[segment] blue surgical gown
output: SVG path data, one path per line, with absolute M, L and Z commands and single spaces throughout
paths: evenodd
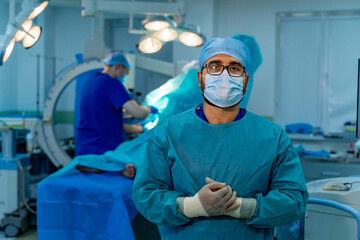
M 273 228 L 290 222 L 300 218 L 305 211 L 308 195 L 300 162 L 296 152 L 289 138 L 281 126 L 249 112 L 240 120 L 224 124 L 215 125 L 207 123 L 197 116 L 193 109 L 167 119 L 154 129 L 153 137 L 148 143 L 146 156 L 144 162 L 138 170 L 133 187 L 133 199 L 138 211 L 150 221 L 163 226 L 162 239 L 273 239 Z M 220 182 L 224 182 L 233 188 L 239 197 L 256 198 L 257 206 L 253 216 L 247 220 L 243 220 L 226 216 L 187 218 L 177 211 L 176 199 L 181 196 L 193 196 L 206 184 L 205 177 L 209 177 Z
M 83 88 L 80 103 L 80 120 L 77 128 L 76 151 L 76 155 L 94 154 L 101 155 L 108 151 L 113 150 L 122 142 L 125 140 L 125 135 L 123 131 L 123 119 L 122 106 L 128 101 L 132 99 L 129 93 L 118 79 L 113 78 L 106 74 L 99 72 L 95 72 L 94 75 L 89 78 Z

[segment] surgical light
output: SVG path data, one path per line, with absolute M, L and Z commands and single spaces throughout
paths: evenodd
M 147 15 L 145 19 L 142 21 L 142 25 L 143 23 L 145 29 L 152 31 L 157 31 L 162 29 L 167 28 L 170 26 L 169 20 L 167 16 L 155 15 Z
M 200 29 L 198 26 L 190 25 L 185 25 L 180 28 L 181 32 L 179 36 L 179 41 L 185 45 L 188 46 L 193 47 L 197 47 L 202 45 L 205 43 L 205 39 L 201 33 L 200 34 Z
M 21 25 L 21 29 L 18 30 L 15 35 L 15 40 L 17 41 L 21 41 L 24 37 L 26 33 L 27 32 L 29 31 L 32 25 L 32 21 L 33 20 L 29 19 L 27 20 Z
M 138 48 L 143 52 L 149 54 L 151 54 L 159 51 L 162 47 L 162 42 L 154 37 L 152 36 L 147 36 L 143 37 L 139 44 Z
M 4 50 L 4 54 L 0 54 L 3 55 L 2 62 L 3 63 L 5 63 L 7 61 L 11 54 L 15 44 L 15 38 L 13 38 L 7 46 L 5 52 Z
M 200 46 L 203 42 L 201 36 L 195 33 L 189 32 L 184 32 L 179 35 L 179 41 L 185 45 L 187 46 L 194 47 Z
M 31 47 L 37 42 L 40 37 L 42 32 L 42 28 L 38 26 L 33 26 L 26 34 L 26 36 L 24 38 L 22 43 L 25 48 L 27 49 Z
M 37 6 L 35 8 L 31 13 L 28 18 L 28 19 L 32 19 L 39 15 L 48 5 L 48 1 L 45 1 L 43 2 Z
M 165 28 L 169 27 L 171 25 L 168 22 L 164 21 L 152 21 L 150 22 L 149 22 L 144 25 L 145 29 L 153 31 L 155 31 Z
M 168 42 L 178 40 L 183 44 L 190 47 L 198 47 L 204 45 L 205 41 L 205 37 L 200 33 L 200 29 L 198 26 L 187 24 L 186 25 L 180 24 L 182 20 L 180 15 L 172 15 L 170 16 L 166 15 L 162 16 L 158 15 L 148 15 L 142 22 L 146 31 L 146 35 L 144 35 L 138 47 L 141 52 L 148 53 L 153 53 L 158 51 L 161 49 L 162 45 Z
M 9 57 L 14 47 L 15 41 L 22 41 L 22 45 L 27 49 L 34 45 L 38 40 L 41 35 L 42 29 L 38 26 L 33 26 L 33 19 L 41 13 L 48 5 L 49 0 L 24 0 L 21 6 L 22 10 L 15 16 L 16 11 L 15 10 L 15 0 L 10 0 L 9 9 L 9 21 L 6 28 L 5 34 L 0 36 L 0 67 Z
M 159 30 L 154 33 L 154 37 L 155 37 L 160 40 L 166 42 L 175 40 L 177 38 L 178 34 L 174 29 L 169 28 L 166 28 Z

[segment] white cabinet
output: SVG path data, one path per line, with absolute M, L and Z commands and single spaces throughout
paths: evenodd
M 29 159 L 26 154 L 18 154 L 16 158 L 6 159 L 2 158 L 0 153 L 0 220 L 4 217 L 3 213 L 9 213 L 15 210 L 19 207 L 23 206 L 23 199 L 28 200 L 29 192 L 28 193 L 29 179 Z
M 0 219 L 5 216 L 2 214 L 11 212 L 14 210 L 18 207 L 18 198 L 17 194 L 18 184 L 18 173 L 17 169 L 0 169 Z

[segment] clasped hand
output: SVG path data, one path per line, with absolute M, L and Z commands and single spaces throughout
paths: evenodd
M 253 216 L 256 209 L 257 204 L 257 200 L 254 198 L 247 198 L 237 197 L 237 193 L 229 186 L 224 183 L 217 182 L 209 178 L 205 178 L 207 184 L 203 187 L 192 197 L 178 197 L 176 201 L 178 206 L 178 211 L 188 218 L 216 216 L 225 215 L 241 219 L 248 219 Z
M 239 207 L 239 203 L 236 201 L 237 195 L 236 191 L 233 191 L 232 188 L 224 183 L 217 182 L 207 177 L 206 179 L 205 179 L 207 183 L 204 187 L 199 190 L 198 195 L 200 201 L 204 209 L 209 216 L 216 216 L 223 215 L 228 212 L 229 212 L 238 207 Z

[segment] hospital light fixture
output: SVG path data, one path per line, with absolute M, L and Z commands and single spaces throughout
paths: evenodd
M 178 35 L 177 31 L 171 28 L 165 28 L 160 30 L 159 30 L 154 33 L 154 37 L 155 37 L 161 41 L 167 42 L 170 41 L 174 41 L 178 36 Z
M 34 25 L 32 20 L 42 12 L 48 5 L 48 0 L 25 0 L 21 5 L 21 10 L 15 18 L 15 10 L 16 0 L 9 0 L 9 21 L 6 27 L 6 31 L 4 35 L 0 36 L 0 65 L 6 62 L 10 56 L 14 47 L 15 41 L 17 42 L 22 40 L 22 45 L 27 49 L 33 46 L 37 42 L 41 35 L 42 30 L 41 27 Z
M 179 37 L 179 41 L 183 43 L 184 45 L 192 47 L 196 47 L 200 45 L 201 45 L 202 41 L 201 36 L 198 35 L 194 33 L 190 32 L 182 32 Z
M 15 39 L 13 38 L 7 46 L 3 53 L 1 53 L 2 58 L 2 62 L 6 62 L 7 60 L 10 56 L 14 47 L 15 43 Z
M 190 47 L 195 47 L 202 46 L 205 42 L 205 38 L 200 32 L 199 27 L 192 25 L 182 25 L 178 26 L 177 21 L 171 19 L 167 16 L 160 17 L 162 16 L 147 16 L 145 20 L 141 21 L 147 31 L 146 35 L 142 37 L 138 46 L 139 50 L 145 53 L 150 54 L 154 53 L 160 50 L 163 44 L 164 43 L 177 40 L 183 44 Z M 148 50 L 151 49 L 151 51 Z
M 32 21 L 33 20 L 29 19 L 25 21 L 24 22 L 21 26 L 21 29 L 17 30 L 16 34 L 15 35 L 15 39 L 16 41 L 20 41 L 24 38 L 26 33 L 24 32 L 28 32 L 30 29 L 32 25 Z
M 6 62 L 9 58 L 13 50 L 15 43 L 15 38 L 13 34 L 5 34 L 4 36 L 0 36 L 0 65 L 1 65 Z M 7 29 L 6 33 L 9 33 L 10 31 L 11 30 Z
M 151 31 L 155 31 L 170 27 L 170 23 L 168 21 L 166 16 L 156 16 L 148 15 L 142 22 L 142 23 L 144 26 L 144 28 Z
M 149 22 L 143 26 L 148 30 L 154 30 L 154 31 L 169 27 L 169 23 L 165 21 L 152 21 L 154 22 Z
M 193 25 L 188 25 L 181 28 L 181 32 L 179 36 L 179 41 L 185 45 L 188 46 L 193 47 L 197 47 L 202 45 L 205 41 L 205 39 L 201 33 L 200 33 L 200 28 Z
M 33 6 L 33 10 L 30 14 L 28 18 L 29 19 L 33 19 L 41 13 L 48 5 L 48 1 L 37 1 Z
M 149 54 L 151 54 L 159 51 L 162 47 L 162 42 L 156 38 L 152 36 L 147 36 L 145 35 L 140 41 L 138 48 L 144 53 Z
M 37 42 L 40 37 L 42 32 L 42 28 L 38 26 L 33 26 L 26 34 L 22 42 L 23 47 L 25 47 L 27 49 L 31 47 Z

